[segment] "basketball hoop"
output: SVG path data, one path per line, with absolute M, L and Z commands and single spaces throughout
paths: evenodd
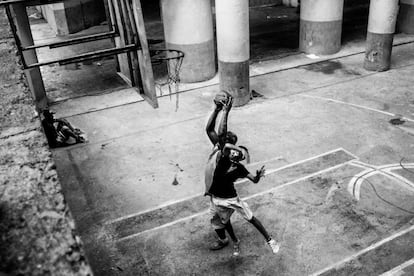
M 171 94 L 176 94 L 176 112 L 178 109 L 178 105 L 180 76 L 179 75 L 184 56 L 183 52 L 179 50 L 169 49 L 154 49 L 150 51 L 151 57 L 151 61 L 153 65 L 161 65 L 164 63 L 166 64 L 167 74 L 168 75 L 160 77 L 161 78 L 155 81 L 155 85 L 159 92 L 161 97 L 167 91 L 171 99 Z

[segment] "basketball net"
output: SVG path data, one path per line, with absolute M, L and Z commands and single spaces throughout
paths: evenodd
M 152 54 L 151 59 L 153 65 L 159 65 L 165 63 L 167 71 L 167 75 L 155 81 L 155 86 L 159 92 L 160 96 L 164 96 L 167 92 L 171 100 L 172 93 L 176 95 L 176 107 L 175 111 L 179 110 L 178 109 L 179 103 L 179 91 L 180 77 L 179 75 L 184 56 L 184 54 L 182 51 L 171 49 L 159 49 L 155 50 L 152 50 Z

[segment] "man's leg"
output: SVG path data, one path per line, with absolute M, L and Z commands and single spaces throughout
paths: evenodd
M 271 238 L 270 236 L 262 224 L 257 218 L 253 216 L 249 221 L 251 224 L 255 226 L 258 231 L 262 234 L 267 242 L 271 240 Z
M 215 231 L 220 239 L 223 240 L 227 239 L 226 238 L 225 229 L 215 229 Z
M 233 205 L 236 209 L 243 217 L 245 219 L 251 223 L 264 237 L 266 241 L 271 248 L 273 252 L 273 253 L 277 253 L 279 250 L 279 246 L 277 242 L 273 239 L 271 237 L 266 230 L 259 220 L 255 217 L 254 216 L 247 203 L 237 198 Z
M 228 245 L 229 241 L 227 237 L 226 238 L 225 229 L 223 228 L 221 229 L 215 229 L 215 231 L 217 234 L 219 238 L 219 239 L 214 242 L 210 247 L 210 250 L 218 250 L 223 248 Z
M 219 215 L 217 212 L 217 206 L 215 206 L 212 201 L 212 203 L 210 209 L 212 216 L 211 220 L 211 224 L 213 228 L 217 234 L 219 239 L 218 240 L 214 242 L 212 246 L 210 246 L 210 250 L 218 250 L 228 245 L 229 241 L 226 236 L 225 231 L 225 224 L 223 224 Z
M 240 240 L 236 237 L 231 223 L 230 220 L 225 224 L 225 228 L 228 233 L 230 236 L 233 242 L 233 256 L 239 256 L 240 254 Z
M 274 254 L 278 253 L 280 245 L 272 238 L 270 236 L 264 227 L 261 223 L 257 218 L 253 216 L 249 221 L 249 222 L 255 226 L 258 231 L 262 234 L 271 248 Z

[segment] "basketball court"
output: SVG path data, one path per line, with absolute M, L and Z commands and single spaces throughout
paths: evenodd
M 255 215 L 260 218 L 270 231 L 282 244 L 280 254 L 273 255 L 261 236 L 246 222 L 235 214 L 234 226 L 242 241 L 242 252 L 240 257 L 231 257 L 231 246 L 219 252 L 210 252 L 205 244 L 215 238 L 208 226 L 208 200 L 195 197 L 111 221 L 106 224 L 115 241 L 115 246 L 126 260 L 118 264 L 122 267 L 134 267 L 127 271 L 132 274 L 137 267 L 150 274 L 159 275 L 234 275 L 375 275 L 411 269 L 414 255 L 409 245 L 412 241 L 414 227 L 405 225 L 413 218 L 412 207 L 414 173 L 402 182 L 396 179 L 390 183 L 387 178 L 376 177 L 365 178 L 363 184 L 358 188 L 359 200 L 347 192 L 349 186 L 355 185 L 354 178 L 362 172 L 359 158 L 343 149 L 337 149 L 314 157 L 268 171 L 266 177 L 261 184 L 255 185 L 240 181 L 236 187 L 240 194 L 253 208 Z M 379 193 L 403 205 L 391 208 L 389 203 Z M 404 170 L 401 166 L 397 175 L 401 176 Z M 383 169 L 377 169 L 380 175 Z
M 93 110 L 92 101 L 71 109 L 69 104 L 76 106 L 76 100 L 53 106 L 58 113 L 88 134 L 89 143 L 53 150 L 54 156 L 65 195 L 77 224 L 92 266 L 99 275 L 370 275 L 409 275 L 413 272 L 414 164 L 413 154 L 414 110 L 411 88 L 414 69 L 413 43 L 405 43 L 394 47 L 393 70 L 381 73 L 374 73 L 363 70 L 360 64 L 363 55 L 359 53 L 303 65 L 251 77 L 251 87 L 258 93 L 248 106 L 232 109 L 228 128 L 239 135 L 239 144 L 248 147 L 252 157 L 248 168 L 253 171 L 265 164 L 267 172 L 265 178 L 257 184 L 240 181 L 236 188 L 268 230 L 281 242 L 281 252 L 274 256 L 257 231 L 238 216 L 234 215 L 234 229 L 242 240 L 240 257 L 233 258 L 231 246 L 215 253 L 207 249 L 216 237 L 209 225 L 208 198 L 203 197 L 203 169 L 211 148 L 204 128 L 217 88 L 215 84 L 192 89 L 180 94 L 178 111 L 174 97 L 159 97 L 159 109 L 154 109 L 142 101 L 125 102 L 121 104 L 108 103 L 108 98 L 96 98 L 95 103 L 106 103 L 106 107 Z
M 267 175 L 257 185 L 241 179 L 236 185 L 238 192 L 281 246 L 279 254 L 273 254 L 256 230 L 235 214 L 233 223 L 235 231 L 242 241 L 240 257 L 232 257 L 231 246 L 217 252 L 208 251 L 209 245 L 216 237 L 209 224 L 209 199 L 204 196 L 203 172 L 211 147 L 204 130 L 214 96 L 219 91 L 218 76 L 203 83 L 181 84 L 178 77 L 182 54 L 170 58 L 171 49 L 164 54 L 150 52 L 140 1 L 108 1 L 109 20 L 101 31 L 81 34 L 65 39 L 32 37 L 33 32 L 38 34 L 45 29 L 29 24 L 26 6 L 45 3 L 37 1 L 11 0 L 13 15 L 7 2 L 6 10 L 12 29 L 22 60 L 38 109 L 47 105 L 47 92 L 57 117 L 66 119 L 86 133 L 88 142 L 52 150 L 64 194 L 94 273 L 98 275 L 412 275 L 414 271 L 414 143 L 414 100 L 412 95 L 414 64 L 414 45 L 412 36 L 395 34 L 391 70 L 384 72 L 365 71 L 362 65 L 365 49 L 365 25 L 356 23 L 367 18 L 355 11 L 356 17 L 344 19 L 345 25 L 357 31 L 348 33 L 338 54 L 327 56 L 306 55 L 298 52 L 296 43 L 298 17 L 296 11 L 261 9 L 252 14 L 256 19 L 251 37 L 253 56 L 242 61 L 249 74 L 252 97 L 247 105 L 232 109 L 228 128 L 239 135 L 239 144 L 249 148 L 253 162 L 245 165 L 252 171 L 265 165 Z M 157 81 L 151 66 L 161 62 L 168 71 L 162 84 L 166 90 L 156 89 Z M 285 24 L 286 41 L 277 35 L 282 46 L 264 38 L 274 38 L 273 25 Z M 84 53 L 85 48 L 75 48 L 64 57 L 65 47 L 99 41 Z M 44 90 L 43 75 L 49 83 L 49 90 Z M 69 72 L 81 68 L 90 73 Z M 53 48 L 60 48 L 61 52 L 53 52 Z M 54 68 L 56 64 L 63 65 L 61 69 Z

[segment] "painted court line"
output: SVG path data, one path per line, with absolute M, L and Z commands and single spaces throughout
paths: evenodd
M 360 176 L 355 176 L 351 181 L 348 186 L 353 186 L 353 192 L 357 200 L 361 199 L 360 198 L 360 189 L 364 181 L 368 179 L 368 178 L 377 174 L 379 174 L 392 179 L 397 180 L 397 184 L 402 184 L 403 183 L 407 185 L 402 187 L 406 188 L 410 189 L 408 190 L 414 191 L 414 184 L 407 179 L 390 172 L 385 172 L 381 170 L 370 170 L 372 169 L 364 171 Z M 349 188 L 348 191 L 350 190 Z
M 365 170 L 355 175 L 349 182 L 347 188 L 348 192 L 354 196 L 358 201 L 360 198 L 360 190 L 363 183 L 366 180 L 370 177 L 379 174 L 392 179 L 397 180 L 398 185 L 405 184 L 403 187 L 408 189 L 414 191 L 414 183 L 402 176 L 391 171 L 398 169 L 403 169 L 399 163 L 383 165 L 381 166 L 376 166 L 364 163 L 360 161 L 353 161 L 349 164 L 365 169 Z M 414 168 L 414 163 L 410 163 L 405 165 L 406 168 Z
M 355 159 L 354 162 L 355 162 L 359 161 L 359 157 L 347 150 L 343 148 L 339 148 L 342 150 L 346 153 L 351 156 Z
M 362 250 L 356 253 L 345 258 L 344 259 L 329 266 L 310 275 L 311 276 L 317 276 L 329 271 L 329 270 L 337 268 L 350 261 L 372 250 L 377 248 L 382 245 L 392 240 L 401 236 L 414 230 L 414 225 L 413 225 L 408 228 L 404 230 L 398 232 Z
M 286 183 L 281 185 L 256 194 L 242 198 L 243 200 L 247 200 L 266 194 L 277 191 L 278 190 L 297 183 L 308 179 L 321 174 L 338 168 L 346 165 L 352 161 L 348 161 L 341 164 L 324 169 L 308 175 Z M 185 217 L 156 227 L 131 235 L 118 239 L 117 242 L 120 242 L 134 238 L 150 232 L 151 232 L 171 226 L 181 222 L 183 222 L 191 219 L 208 213 L 210 211 L 207 209 L 203 211 L 196 213 L 190 216 Z
M 200 194 L 196 194 L 198 195 L 193 195 L 188 197 L 166 202 L 157 206 L 135 213 L 120 217 L 109 221 L 104 224 L 109 225 L 127 219 L 147 213 L 162 208 L 175 204 L 185 201 L 190 200 L 196 197 L 200 196 Z M 356 158 L 355 155 L 351 154 L 347 151 L 342 148 L 339 148 L 332 150 L 312 157 L 295 162 L 272 170 L 266 170 L 265 175 L 269 175 L 281 170 L 301 164 L 321 157 L 327 155 L 337 152 L 343 151 L 352 156 Z M 270 159 L 249 164 L 247 167 L 270 162 L 278 159 L 282 159 L 284 157 L 275 157 Z M 236 185 L 248 181 L 248 179 L 243 179 L 235 182 Z
M 392 113 L 383 111 L 365 106 L 360 105 L 346 102 L 341 101 L 329 98 L 321 97 L 320 96 L 306 95 L 301 94 L 299 96 L 317 99 L 334 102 L 340 104 L 347 105 L 363 109 L 367 110 L 372 111 L 383 114 L 389 116 L 394 117 L 397 115 Z M 414 120 L 406 117 L 402 117 L 400 118 L 406 121 L 413 122 L 414 122 Z
M 159 209 L 185 201 L 190 200 L 196 197 L 200 196 L 200 194 L 198 194 L 175 200 L 166 202 L 157 206 L 135 213 L 120 217 L 116 219 L 106 222 L 105 225 L 107 225 L 121 221 L 133 217 Z M 260 165 L 264 164 L 269 163 L 276 160 L 282 160 L 284 156 L 278 156 L 269 159 L 252 163 L 247 164 L 246 167 L 248 168 L 252 166 Z M 237 182 L 235 183 L 237 184 L 241 183 L 248 180 L 246 180 Z M 266 175 L 268 174 L 267 172 Z
M 346 152 L 344 149 L 340 148 L 326 152 L 322 154 L 317 155 L 310 158 L 304 159 L 287 165 L 274 169 L 266 171 L 265 175 L 268 175 L 287 168 L 292 167 L 297 165 L 302 164 L 315 159 L 337 152 L 342 151 Z M 245 182 L 249 180 L 245 179 L 244 180 L 238 181 L 237 180 L 236 184 L 240 182 Z M 352 156 L 354 156 L 353 154 Z
M 286 183 L 281 185 L 262 192 L 251 195 L 251 196 L 245 197 L 242 199 L 246 200 L 269 193 L 270 193 L 285 187 L 308 179 L 313 177 L 336 169 L 349 164 L 352 161 L 348 161 L 341 164 L 324 169 L 308 175 Z
M 389 271 L 386 272 L 378 276 L 395 276 L 404 275 L 404 273 L 402 270 L 409 266 L 414 265 L 414 258 L 412 259 L 407 261 Z

